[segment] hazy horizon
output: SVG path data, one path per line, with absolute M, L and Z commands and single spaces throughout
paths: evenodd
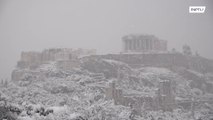
M 12 71 L 20 57 L 21 51 L 42 51 L 43 49 L 56 47 L 71 48 L 78 48 L 97 49 L 98 54 L 115 53 L 119 53 L 122 48 L 121 38 L 125 35 L 132 34 L 151 34 L 157 37 L 168 41 L 168 51 L 175 47 L 178 51 L 182 51 L 182 46 L 185 44 L 190 45 L 194 54 L 196 50 L 202 56 L 213 59 L 212 49 L 213 41 L 213 1 L 209 0 L 127 0 L 107 0 L 103 1 L 97 0 L 92 0 L 88 1 L 84 0 L 34 0 L 0 0 L 0 38 L 1 42 L 0 47 L 1 60 L 0 67 L 0 78 L 9 78 Z M 206 6 L 206 10 L 204 14 L 189 14 L 188 10 L 190 6 Z

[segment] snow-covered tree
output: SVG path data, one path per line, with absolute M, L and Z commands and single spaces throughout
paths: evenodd
M 188 55 L 192 55 L 191 47 L 187 45 L 185 45 L 181 48 L 183 49 L 183 54 Z

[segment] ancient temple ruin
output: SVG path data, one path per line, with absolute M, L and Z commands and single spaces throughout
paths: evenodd
M 167 41 L 163 40 L 162 40 L 158 38 L 153 35 L 127 35 L 122 38 L 123 42 L 123 51 L 124 53 L 129 52 L 127 53 L 132 52 L 163 52 L 167 51 Z

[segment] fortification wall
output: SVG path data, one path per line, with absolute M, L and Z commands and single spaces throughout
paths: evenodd
M 211 60 L 201 57 L 192 56 L 188 56 L 178 53 L 151 53 L 149 54 L 112 54 L 102 55 L 90 56 L 93 57 L 98 57 L 103 58 L 116 60 L 124 62 L 130 65 L 131 66 L 137 66 L 141 65 L 145 66 L 149 66 L 164 67 L 171 68 L 176 66 L 194 70 L 202 73 L 203 72 L 208 72 L 213 73 L 213 60 Z

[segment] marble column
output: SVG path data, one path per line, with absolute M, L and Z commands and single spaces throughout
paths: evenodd
M 142 51 L 144 51 L 145 47 L 144 48 L 144 43 L 145 43 L 143 39 L 142 38 L 141 43 Z
M 132 50 L 132 40 L 129 40 L 129 50 Z
M 125 51 L 128 51 L 128 40 L 125 40 Z
M 153 40 L 152 39 L 150 40 L 151 44 L 151 50 L 153 50 Z
M 147 52 L 148 48 L 148 43 L 146 39 L 145 40 L 145 49 Z
M 137 40 L 134 40 L 134 51 L 136 51 L 137 47 Z

